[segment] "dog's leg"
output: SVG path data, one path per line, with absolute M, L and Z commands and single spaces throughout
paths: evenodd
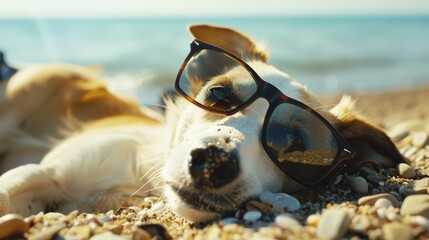
M 51 177 L 52 175 L 49 170 L 37 164 L 28 164 L 16 168 L 9 171 L 0 176 L 0 216 L 9 213 L 18 213 L 24 216 L 35 214 L 41 211 L 44 211 L 50 207 L 60 202 L 63 197 L 59 189 Z

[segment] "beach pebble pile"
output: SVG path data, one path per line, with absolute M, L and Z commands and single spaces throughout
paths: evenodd
M 58 213 L 41 213 L 26 218 L 13 214 L 0 217 L 0 238 L 13 239 L 125 239 L 129 240 L 146 239 L 320 239 L 387 239 L 429 239 L 429 137 L 426 131 L 401 132 L 395 138 L 401 153 L 409 159 L 409 164 L 399 164 L 395 168 L 383 169 L 375 169 L 364 167 L 354 175 L 340 175 L 327 186 L 322 188 L 309 190 L 294 194 L 263 192 L 256 198 L 248 201 L 232 215 L 203 225 L 194 225 L 177 216 L 169 210 L 164 201 L 155 197 L 143 198 L 139 204 L 99 214 L 72 212 L 66 215 Z

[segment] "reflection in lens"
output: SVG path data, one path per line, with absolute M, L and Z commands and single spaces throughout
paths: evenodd
M 273 158 L 291 175 L 305 182 L 312 182 L 316 181 L 328 171 L 336 156 L 338 151 L 338 144 L 336 138 L 328 127 L 314 115 L 305 109 L 289 103 L 283 103 L 276 107 L 269 119 L 267 125 L 265 140 L 269 151 L 269 155 Z
M 255 81 L 250 73 L 240 63 L 224 54 L 216 51 L 205 49 L 196 54 L 188 63 L 185 67 L 179 79 L 179 87 L 185 94 L 191 97 L 201 104 L 220 112 L 232 110 L 236 108 L 252 97 L 255 93 L 257 88 Z

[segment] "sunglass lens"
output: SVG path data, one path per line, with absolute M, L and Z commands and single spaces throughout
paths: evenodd
M 257 87 L 255 81 L 250 73 L 236 60 L 220 52 L 212 50 L 204 49 L 193 56 L 188 62 L 183 70 L 179 80 L 179 87 L 181 91 L 202 105 L 218 112 L 227 112 L 235 109 L 251 98 L 256 92 Z
M 333 164 L 338 152 L 338 144 L 337 140 L 328 126 L 313 114 L 310 109 L 305 109 L 295 105 L 287 103 L 282 103 L 276 107 L 270 116 L 266 125 L 266 132 L 264 141 L 270 157 L 276 161 L 280 167 L 290 175 L 304 183 L 311 184 L 316 182 L 328 172 Z

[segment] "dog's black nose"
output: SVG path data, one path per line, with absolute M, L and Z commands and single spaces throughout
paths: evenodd
M 224 150 L 215 146 L 209 146 L 206 148 L 199 148 L 192 150 L 190 154 L 189 169 L 190 174 L 194 181 L 199 184 L 203 184 L 208 187 L 218 188 L 225 185 L 230 182 L 236 178 L 239 172 L 239 162 L 236 151 L 227 152 Z

